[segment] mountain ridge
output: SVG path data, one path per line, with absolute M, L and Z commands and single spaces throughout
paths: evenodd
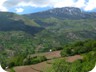
M 45 11 L 34 13 L 26 14 L 23 16 L 27 16 L 29 18 L 33 19 L 44 18 L 48 18 L 53 17 L 61 19 L 85 19 L 92 18 L 96 18 L 96 12 L 86 12 L 81 10 L 81 9 L 74 7 L 65 7 L 61 8 L 57 8 L 51 9 Z
M 19 55 L 21 59 L 22 54 L 23 56 L 27 56 L 35 53 L 42 52 L 49 52 L 50 50 L 54 51 L 57 50 L 61 50 L 66 44 L 75 42 L 76 41 L 82 41 L 88 39 L 96 39 L 96 13 L 92 12 L 92 13 L 87 12 L 85 13 L 81 11 L 77 8 L 71 8 L 73 9 L 67 8 L 58 8 L 56 9 L 43 12 L 36 13 L 31 15 L 18 15 L 14 13 L 2 12 L 0 12 L 0 60 L 2 64 L 3 62 L 5 67 L 6 67 L 12 58 L 13 57 L 15 57 Z M 18 60 L 20 60 L 19 58 Z M 15 62 L 17 62 L 16 60 Z
M 0 12 L 0 31 L 24 31 L 28 33 L 34 34 L 34 33 L 39 31 L 40 30 L 41 31 L 43 29 L 45 28 L 40 27 L 34 20 L 30 20 L 30 19 L 21 15 L 15 14 L 16 13 L 6 12 Z M 31 30 L 31 31 L 30 32 L 30 30 Z

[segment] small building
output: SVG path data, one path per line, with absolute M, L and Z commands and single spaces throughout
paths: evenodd
M 50 49 L 50 52 L 52 52 L 52 49 Z

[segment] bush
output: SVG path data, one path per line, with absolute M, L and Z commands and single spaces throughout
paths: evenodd
M 53 71 L 56 72 L 69 72 L 70 67 L 70 63 L 68 63 L 63 59 L 58 59 L 60 60 L 56 60 L 53 64 Z
M 78 42 L 74 43 L 75 44 L 70 44 L 63 48 L 63 50 L 61 52 L 61 56 L 69 56 L 79 54 L 86 53 L 91 51 L 95 51 L 94 50 L 96 51 L 96 43 L 95 39 L 94 41 L 92 40 L 86 40 L 88 41 L 84 41 L 80 42 L 82 41 Z
M 12 68 L 11 67 L 10 72 L 14 72 L 16 71 Z
M 55 61 L 52 65 L 52 67 L 51 67 L 49 72 L 87 72 L 91 71 L 94 67 L 96 62 L 96 51 L 90 51 L 90 52 L 83 55 L 84 56 L 83 60 L 81 59 L 75 61 L 71 63 L 66 62 L 64 59 L 59 59 Z
M 20 55 L 18 56 L 17 56 L 10 58 L 8 64 L 9 68 L 11 68 L 15 66 L 18 66 L 23 65 L 23 61 L 25 58 L 25 56 L 24 55 Z
M 29 57 L 24 61 L 24 65 L 36 64 L 47 60 L 48 59 L 44 56 L 37 56 L 33 57 Z

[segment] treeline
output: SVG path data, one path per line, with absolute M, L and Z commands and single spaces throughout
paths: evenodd
M 39 63 L 47 60 L 48 59 L 44 56 L 36 56 L 32 57 L 30 56 L 26 56 L 22 54 L 23 55 L 18 55 L 10 58 L 4 63 L 3 61 L 2 66 L 3 68 L 7 68 L 5 67 L 8 66 L 8 68 L 13 68 L 11 67 L 17 66 L 30 65 Z
M 82 59 L 77 60 L 72 63 L 67 62 L 63 59 L 59 59 L 55 61 L 52 65 L 52 67 L 48 70 L 45 72 L 49 71 L 47 72 L 88 72 L 92 70 L 95 66 L 96 60 L 96 51 L 92 51 L 90 52 L 83 56 L 85 57 Z
M 78 60 L 72 63 L 67 62 L 63 59 L 59 60 L 57 60 L 52 64 L 52 68 L 49 70 L 53 70 L 48 72 L 87 72 L 91 70 L 94 66 L 96 61 L 96 56 L 95 58 L 96 54 L 96 40 L 87 40 L 85 41 L 79 41 L 72 44 L 69 44 L 64 46 L 62 51 L 61 52 L 61 56 L 63 57 L 68 56 L 72 56 L 78 54 L 82 55 L 83 57 L 83 59 Z M 30 56 L 30 53 L 28 56 L 28 53 L 24 53 L 20 54 L 16 54 L 18 55 L 12 57 L 7 60 L 5 59 L 3 63 L 2 61 L 2 66 L 5 68 L 7 65 L 10 69 L 11 68 L 15 66 L 19 66 L 26 65 L 36 64 L 47 60 L 48 59 L 44 56 L 33 56 L 35 57 Z M 61 47 L 60 49 L 62 49 Z M 58 51 L 58 48 L 57 49 Z
M 50 72 L 86 72 L 90 71 L 95 67 L 96 59 L 96 41 L 94 40 L 88 40 L 84 41 L 80 41 L 73 44 L 68 45 L 67 44 L 61 52 L 61 55 L 64 56 L 71 56 L 72 55 L 79 54 L 83 56 L 83 59 L 80 59 L 75 61 L 71 63 L 70 62 L 66 62 L 65 59 L 59 59 L 55 60 L 53 64 L 52 63 L 52 67 L 47 71 Z
M 95 50 L 96 52 L 96 41 L 94 40 L 88 40 L 84 41 L 79 41 L 72 44 L 69 44 L 65 46 L 61 52 L 61 56 L 71 56 L 77 54 L 88 53 L 86 52 L 94 51 Z

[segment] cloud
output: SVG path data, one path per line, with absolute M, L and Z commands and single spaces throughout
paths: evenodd
M 5 0 L 4 6 L 9 7 L 24 6 L 28 6 L 39 7 L 44 7 L 49 6 L 49 4 L 53 1 L 49 0 L 7 0 L 6 2 Z M 54 1 L 55 1 L 56 0 L 54 0 Z
M 23 12 L 25 10 L 22 8 L 17 8 L 15 9 L 17 13 Z
M 27 6 L 36 7 L 49 7 L 56 8 L 67 7 L 65 6 L 70 7 L 76 7 L 81 8 L 87 11 L 90 10 L 92 10 L 96 8 L 96 0 L 4 0 L 0 1 L 0 10 L 5 11 L 7 11 L 8 8 L 16 8 L 16 11 L 18 7 L 22 8 L 23 6 L 23 8 Z
M 74 5 L 74 0 L 60 0 L 62 1 L 54 2 L 53 7 L 57 8 L 58 6 L 59 8 L 64 7 L 69 6 L 69 7 Z
M 74 3 L 74 5 L 75 7 L 82 8 L 86 6 L 86 0 L 78 0 L 78 1 Z
M 0 11 L 8 11 L 6 7 L 3 6 L 3 5 L 6 0 L 1 0 L 0 3 Z
M 89 0 L 89 1 L 86 6 L 84 10 L 89 11 L 87 10 L 92 10 L 96 8 L 96 0 Z

